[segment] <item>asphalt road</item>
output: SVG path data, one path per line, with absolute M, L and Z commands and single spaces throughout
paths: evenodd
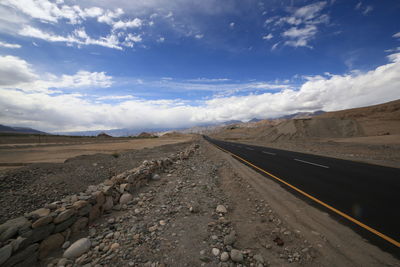
M 332 210 L 327 209 L 330 214 L 352 227 L 366 238 L 384 249 L 396 254 L 400 253 L 398 245 L 400 241 L 400 169 L 326 157 L 264 147 L 230 142 L 221 141 L 205 137 L 206 140 L 262 169 L 334 208 L 394 240 L 395 244 L 382 238 L 365 228 L 350 221 Z M 295 193 L 299 193 L 264 173 L 262 174 L 276 181 Z M 324 209 L 323 205 L 309 199 L 311 203 Z M 307 198 L 302 194 L 302 198 Z

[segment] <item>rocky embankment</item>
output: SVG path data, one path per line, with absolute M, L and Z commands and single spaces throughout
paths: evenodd
M 150 179 L 157 179 L 160 173 L 173 164 L 185 160 L 192 155 L 198 146 L 189 147 L 189 148 L 170 157 L 159 160 L 145 161 L 138 167 L 124 172 L 109 179 L 98 185 L 90 185 L 86 191 L 76 195 L 69 196 L 59 201 L 47 204 L 43 207 L 15 219 L 8 220 L 0 226 L 0 266 L 31 266 L 39 260 L 43 260 L 53 251 L 61 247 L 67 248 L 64 254 L 65 258 L 71 259 L 78 257 L 92 245 L 88 239 L 81 239 L 69 246 L 69 240 L 73 234 L 77 234 L 87 226 L 93 223 L 106 211 L 127 209 L 127 203 L 133 199 L 132 193 L 136 191 Z

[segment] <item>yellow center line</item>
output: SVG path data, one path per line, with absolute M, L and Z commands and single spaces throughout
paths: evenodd
M 279 178 L 265 170 L 236 155 L 231 152 L 226 150 L 222 148 L 217 145 L 210 142 L 212 144 L 216 146 L 216 147 L 229 154 L 246 163 L 256 169 L 266 174 L 284 184 L 305 196 L 320 204 L 325 207 L 347 219 L 356 224 L 376 235 L 380 237 L 394 245 L 398 247 L 400 247 L 400 242 L 397 241 L 378 231 L 342 212 L 329 205 L 318 199 L 312 196 L 298 188 Z

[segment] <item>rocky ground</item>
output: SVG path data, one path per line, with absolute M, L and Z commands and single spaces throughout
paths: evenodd
M 84 241 L 91 244 L 90 249 L 74 261 L 61 258 L 61 252 L 45 262 L 51 266 L 59 266 L 73 264 L 92 266 L 237 266 L 253 266 L 284 265 L 292 263 L 296 265 L 318 265 L 319 255 L 312 245 L 299 232 L 285 224 L 266 201 L 257 197 L 254 193 L 254 189 L 239 176 L 230 177 L 236 185 L 227 195 L 222 184 L 222 176 L 228 175 L 223 169 L 229 168 L 228 162 L 210 157 L 209 146 L 202 146 L 194 156 L 175 165 L 140 190 L 132 201 L 128 203 L 126 210 L 113 211 L 91 226 L 87 234 L 89 240 Z M 237 195 L 231 196 L 232 191 Z M 69 241 L 64 247 L 69 246 Z
M 200 148 L 189 159 L 176 162 L 135 192 L 132 199 L 124 205 L 117 205 L 89 226 L 87 230 L 73 237 L 67 237 L 62 249 L 50 255 L 39 264 L 47 267 L 63 266 L 155 266 L 319 266 L 399 266 L 399 261 L 389 254 L 366 242 L 352 230 L 331 218 L 326 214 L 294 196 L 275 182 L 257 173 L 203 140 L 199 140 Z
M 110 155 L 105 154 L 85 155 L 69 159 L 64 163 L 46 163 L 34 164 L 21 168 L 0 172 L 0 223 L 12 218 L 19 216 L 43 206 L 44 204 L 59 200 L 68 195 L 81 192 L 89 185 L 97 184 L 115 175 L 136 167 L 146 159 L 160 159 L 186 147 L 189 143 L 179 143 L 147 149 L 136 150 Z

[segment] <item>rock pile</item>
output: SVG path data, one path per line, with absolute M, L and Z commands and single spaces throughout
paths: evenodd
M 62 247 L 66 249 L 63 260 L 67 262 L 67 259 L 76 258 L 87 252 L 93 244 L 86 238 L 81 239 L 70 245 L 69 241 L 71 236 L 81 231 L 91 224 L 106 211 L 126 209 L 133 200 L 133 192 L 152 179 L 157 179 L 157 174 L 162 172 L 174 163 L 178 163 L 190 157 L 199 146 L 194 145 L 183 151 L 161 160 L 145 161 L 138 167 L 115 176 L 98 185 L 90 185 L 86 191 L 76 195 L 69 196 L 59 201 L 48 204 L 41 208 L 14 219 L 7 221 L 0 226 L 0 266 L 32 266 L 39 260 L 45 259 L 52 251 Z M 108 251 L 116 251 L 119 247 L 119 243 L 113 243 L 108 247 Z M 118 238 L 118 233 L 113 233 L 109 238 Z

